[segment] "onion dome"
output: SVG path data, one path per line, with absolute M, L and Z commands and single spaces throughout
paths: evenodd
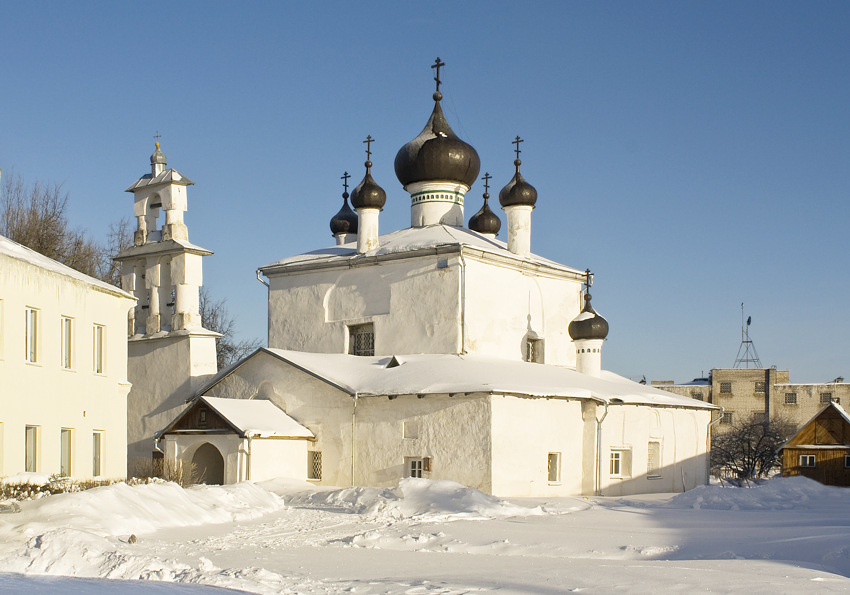
M 356 234 L 358 229 L 358 216 L 351 208 L 348 203 L 349 194 L 347 191 L 349 174 L 346 171 L 344 177 L 343 175 L 345 190 L 342 195 L 343 199 L 343 205 L 337 214 L 330 220 L 330 228 L 333 235 L 340 234 Z
M 520 172 L 521 161 L 519 158 L 520 149 L 518 144 L 524 141 L 518 136 L 514 142 L 517 146 L 516 151 L 517 156 L 514 162 L 516 169 L 515 175 L 512 179 L 499 193 L 499 200 L 502 207 L 506 207 L 522 205 L 534 207 L 537 199 L 537 190 L 523 178 Z
M 366 168 L 366 173 L 363 179 L 360 183 L 353 191 L 351 195 L 351 203 L 354 209 L 369 208 L 377 209 L 381 210 L 386 201 L 386 193 L 373 179 L 371 175 L 372 162 L 368 158 L 371 155 L 370 146 L 374 139 L 369 135 L 364 143 L 368 144 L 367 149 L 367 160 L 364 164 Z
M 469 229 L 477 232 L 483 234 L 497 235 L 501 227 L 501 222 L 499 218 L 490 208 L 488 203 L 489 195 L 488 191 L 489 187 L 488 184 L 490 177 L 489 173 L 485 173 L 484 179 L 485 181 L 485 191 L 483 195 L 484 203 L 480 210 L 469 219 Z
M 150 160 L 151 165 L 160 164 L 164 166 L 166 165 L 166 159 L 165 155 L 161 152 L 160 147 L 160 142 L 155 143 L 156 148 L 154 153 L 151 155 Z
M 591 300 L 591 296 L 589 292 L 585 292 L 585 304 L 583 309 L 579 315 L 569 324 L 568 331 L 570 336 L 574 341 L 586 339 L 605 339 L 609 331 L 609 325 L 606 319 L 597 313 L 590 304 Z
M 431 181 L 451 181 L 460 183 L 470 187 L 475 181 L 480 170 L 480 159 L 474 148 L 459 138 L 451 129 L 442 111 L 440 102 L 442 98 L 439 88 L 439 68 L 437 68 L 437 90 L 433 95 L 435 105 L 429 120 L 418 136 L 403 146 L 397 153 L 394 164 L 396 176 L 404 187 L 414 182 Z M 443 66 L 438 57 L 436 66 Z

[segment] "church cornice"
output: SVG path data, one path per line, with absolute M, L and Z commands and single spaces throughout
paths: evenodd
M 147 243 L 139 246 L 132 246 L 123 250 L 112 259 L 115 260 L 122 260 L 141 256 L 154 255 L 163 255 L 189 253 L 204 256 L 213 254 L 213 252 L 199 246 L 186 242 L 178 240 L 166 240 L 164 241 Z

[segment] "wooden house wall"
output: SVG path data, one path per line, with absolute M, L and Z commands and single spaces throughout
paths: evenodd
M 810 449 L 785 446 L 782 453 L 782 477 L 801 475 L 816 480 L 826 485 L 843 486 L 850 486 L 850 468 L 845 466 L 845 455 L 850 455 L 850 450 L 842 447 L 834 449 Z M 800 467 L 800 455 L 815 455 L 815 467 Z
M 850 425 L 834 407 L 829 407 L 807 425 L 793 438 L 789 441 L 788 446 L 793 446 L 810 444 L 827 445 L 850 445 Z

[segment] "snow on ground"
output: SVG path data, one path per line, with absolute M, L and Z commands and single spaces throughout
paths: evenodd
M 707 486 L 683 494 L 621 498 L 498 499 L 451 482 L 405 479 L 393 488 L 321 488 L 289 479 L 218 487 L 202 486 L 184 490 L 173 484 L 117 485 L 21 503 L 21 512 L 0 515 L 0 572 L 18 574 L 0 574 L 0 591 L 92 593 L 107 589 L 161 588 L 175 593 L 218 592 L 218 587 L 261 593 L 470 593 L 497 590 L 503 593 L 730 592 L 774 593 L 850 591 L 850 490 L 827 487 L 803 478 L 776 479 L 751 488 Z

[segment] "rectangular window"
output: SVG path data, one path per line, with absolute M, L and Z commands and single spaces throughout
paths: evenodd
M 359 356 L 374 356 L 374 327 L 372 323 L 349 327 L 349 354 Z
M 544 343 L 542 339 L 536 338 L 528 338 L 526 344 L 526 361 L 536 363 L 544 363 Z
M 733 424 L 733 412 L 728 411 L 723 413 L 723 417 L 721 419 L 720 424 L 729 425 Z
M 311 480 L 322 480 L 322 451 L 308 451 L 308 470 L 307 477 Z
M 723 394 L 731 394 L 732 392 L 732 383 L 730 382 L 721 382 L 720 385 L 720 393 Z
M 25 313 L 25 339 L 26 361 L 35 364 L 38 360 L 38 310 L 33 308 L 26 308 Z
M 92 475 L 97 477 L 102 475 L 102 468 L 101 461 L 102 459 L 103 433 L 97 431 L 92 434 L 93 439 L 92 444 Z
M 648 446 L 647 475 L 650 478 L 661 478 L 661 443 L 656 441 L 649 441 Z
M 762 382 L 756 382 L 755 385 L 755 393 L 765 393 L 765 382 L 761 381 Z
M 845 468 L 850 468 L 850 455 L 845 455 L 844 458 L 844 464 Z
M 403 437 L 407 439 L 415 439 L 419 437 L 419 425 L 417 421 L 403 421 Z
M 692 391 L 691 393 L 691 397 L 696 400 L 703 401 L 703 396 L 701 392 L 697 391 Z
M 612 449 L 610 455 L 610 475 L 616 477 L 627 477 L 631 475 L 631 453 L 630 449 Z
M 60 320 L 60 359 L 62 368 L 67 369 L 72 369 L 73 365 L 73 319 L 63 316 Z
M 93 371 L 97 374 L 104 374 L 104 364 L 105 356 L 104 351 L 105 331 L 105 327 L 101 325 L 95 324 L 93 328 Z
M 815 467 L 815 455 L 800 455 L 800 467 L 804 467 L 811 468 Z
M 557 452 L 550 452 L 548 455 L 548 483 L 560 483 L 560 467 L 561 453 Z
M 833 399 L 833 393 L 831 392 L 823 392 L 821 393 L 820 394 L 820 402 L 823 406 L 824 405 L 831 403 Z
M 797 393 L 795 392 L 788 392 L 790 393 L 785 393 L 785 401 L 784 399 L 785 404 L 797 404 Z
M 38 469 L 38 426 L 26 426 L 25 431 L 25 472 L 36 472 Z
M 421 478 L 423 471 L 423 458 L 407 457 L 405 459 L 405 464 L 407 476 L 410 477 Z
M 60 438 L 60 475 L 64 477 L 71 477 L 72 446 L 72 430 L 67 428 L 62 428 Z

